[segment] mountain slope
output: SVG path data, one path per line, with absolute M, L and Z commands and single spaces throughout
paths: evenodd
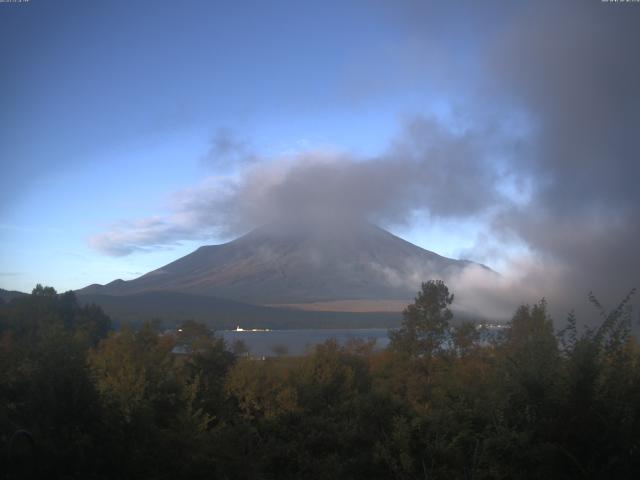
M 401 317 L 400 310 L 393 312 L 366 313 L 305 311 L 282 308 L 276 308 L 245 304 L 238 302 L 210 297 L 171 292 L 148 292 L 129 295 L 98 295 L 94 294 L 78 295 L 79 301 L 83 304 L 96 303 L 118 324 L 127 323 L 138 324 L 144 321 L 159 319 L 165 327 L 174 326 L 187 319 L 197 320 L 214 329 L 232 329 L 239 325 L 245 328 L 269 328 L 273 329 L 306 328 L 383 328 L 398 327 Z
M 443 257 L 405 241 L 384 230 L 369 224 L 341 226 L 332 229 L 307 226 L 277 224 L 261 227 L 229 243 L 203 247 L 167 265 L 131 281 L 116 280 L 104 286 L 92 285 L 81 290 L 78 294 L 126 295 L 155 291 L 168 291 L 230 299 L 253 304 L 289 304 L 343 300 L 381 299 L 410 300 L 418 289 L 421 282 L 432 278 L 446 278 L 472 263 Z

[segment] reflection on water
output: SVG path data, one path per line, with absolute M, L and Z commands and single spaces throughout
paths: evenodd
M 376 340 L 375 349 L 383 349 L 389 344 L 388 329 L 306 329 L 304 330 L 272 330 L 266 331 L 228 330 L 218 331 L 217 334 L 222 336 L 229 346 L 241 339 L 248 348 L 250 353 L 255 356 L 272 356 L 278 354 L 299 355 L 305 353 L 314 346 L 334 337 L 341 346 L 353 339 L 370 340 Z

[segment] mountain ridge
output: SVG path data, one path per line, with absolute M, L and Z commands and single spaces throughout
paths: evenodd
M 8 290 L 0 288 L 0 300 L 6 302 L 8 302 L 15 298 L 16 298 L 22 297 L 27 295 L 29 294 L 24 292 L 13 290 Z
M 258 228 L 232 241 L 223 244 L 202 246 L 189 254 L 133 280 L 126 281 L 118 279 L 104 285 L 91 285 L 77 291 L 78 294 L 127 295 L 153 291 L 167 291 L 214 297 L 259 305 L 280 304 L 299 304 L 354 300 L 411 300 L 423 281 L 433 278 L 446 279 L 475 263 L 465 260 L 450 259 L 415 245 L 371 224 L 362 223 L 357 225 L 338 225 L 328 228 L 318 225 L 304 225 L 270 224 Z

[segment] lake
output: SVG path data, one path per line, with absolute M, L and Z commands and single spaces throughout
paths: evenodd
M 289 355 L 300 355 L 312 349 L 315 345 L 323 343 L 334 337 L 340 345 L 344 345 L 350 340 L 356 339 L 376 341 L 375 349 L 383 349 L 389 344 L 388 329 L 301 329 L 295 330 L 242 331 L 232 330 L 224 330 L 215 332 L 223 337 L 230 347 L 236 340 L 242 340 L 248 348 L 251 354 L 255 356 L 274 356 L 278 350 Z

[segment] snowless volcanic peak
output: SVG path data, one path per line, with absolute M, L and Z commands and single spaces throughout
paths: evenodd
M 103 286 L 92 285 L 78 292 L 120 295 L 152 291 L 171 291 L 218 297 L 259 304 L 289 304 L 346 300 L 410 300 L 419 288 L 421 282 L 434 278 L 447 278 L 472 262 L 446 258 L 405 241 L 383 229 L 367 223 L 337 223 L 329 228 L 324 224 L 279 222 L 263 226 L 229 243 L 203 247 L 171 263 L 131 281 L 115 281 Z

